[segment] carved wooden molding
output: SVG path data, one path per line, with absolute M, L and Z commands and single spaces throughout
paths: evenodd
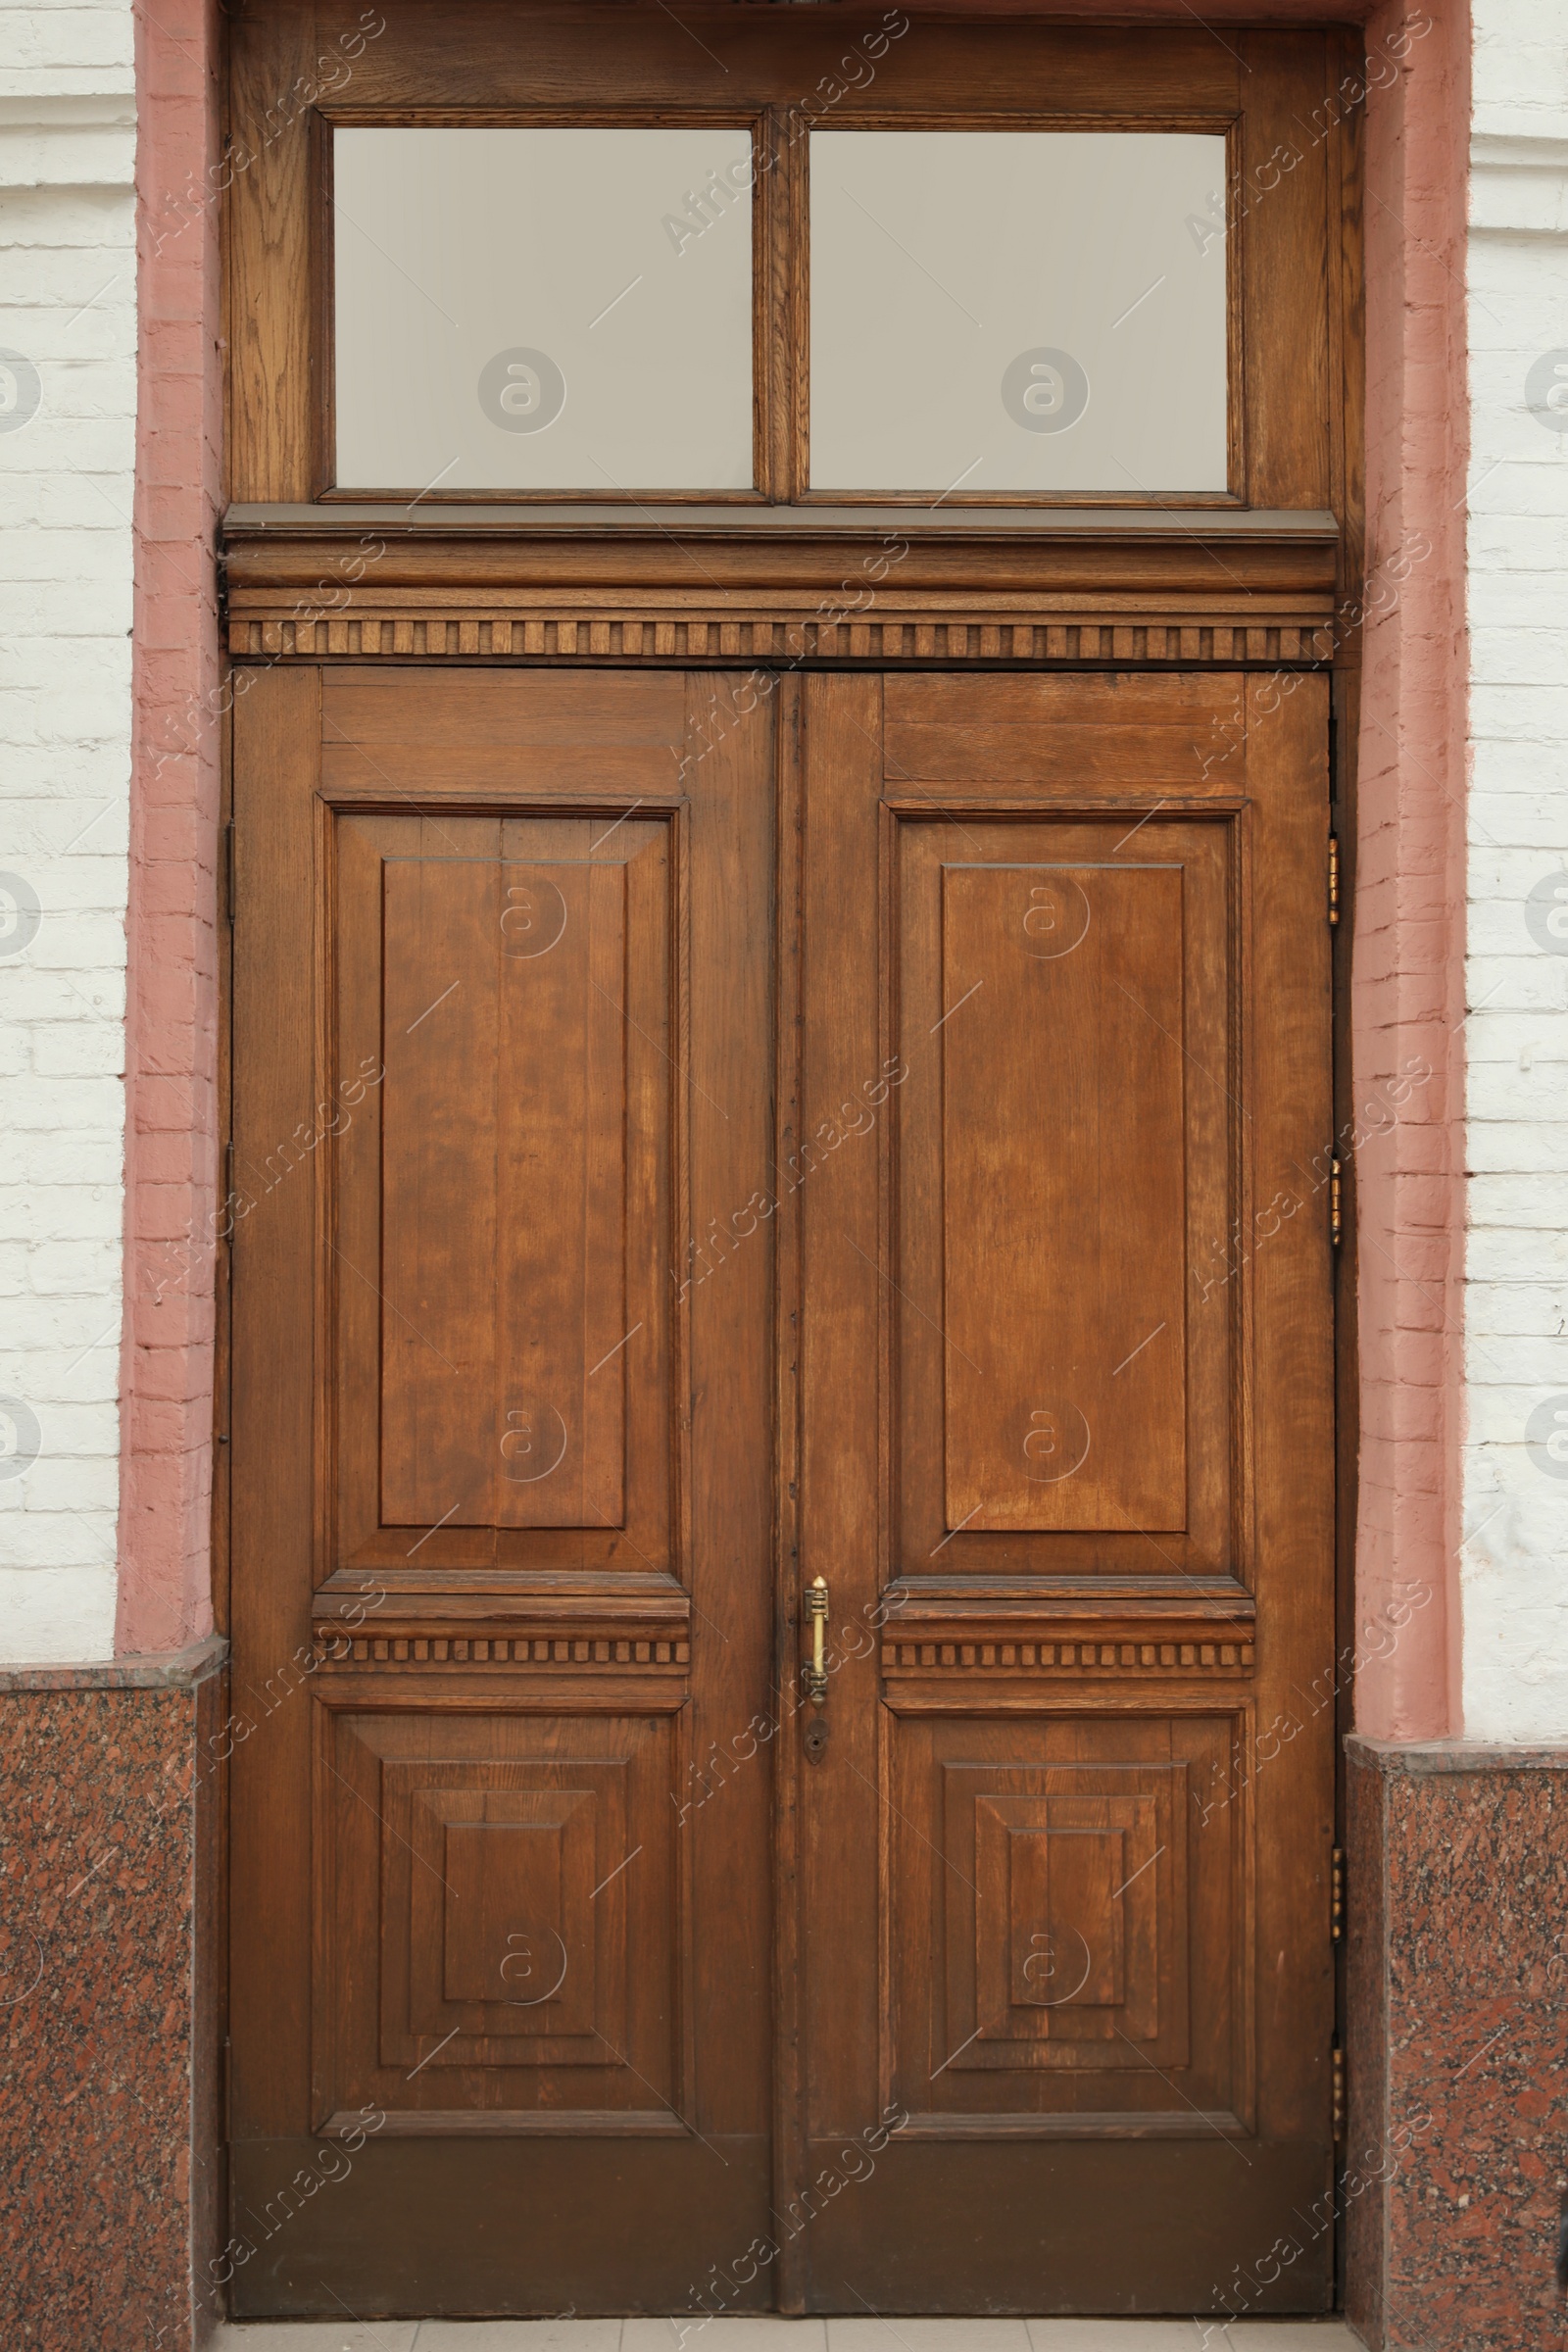
M 346 1669 L 359 1666 L 440 1667 L 471 1669 L 478 1666 L 561 1670 L 675 1670 L 690 1664 L 690 1642 L 686 1640 L 542 1635 L 499 1636 L 349 1635 L 327 1623 L 314 1628 L 313 1650 L 318 1667 Z
M 1096 1641 L 1072 1642 L 886 1642 L 882 1647 L 883 1671 L 893 1674 L 986 1670 L 1016 1674 L 1142 1675 L 1170 1673 L 1242 1675 L 1253 1671 L 1256 1645 L 1250 1642 Z
M 1177 614 L 1134 620 L 1101 612 L 1023 618 L 1004 612 L 906 612 L 834 621 L 789 615 L 729 617 L 685 612 L 627 614 L 565 609 L 506 612 L 489 604 L 451 608 L 370 606 L 339 616 L 300 617 L 298 596 L 263 602 L 254 591 L 235 599 L 227 623 L 228 653 L 241 660 L 409 659 L 791 662 L 831 661 L 925 663 L 1008 662 L 1301 665 L 1329 661 L 1334 632 L 1306 613 L 1261 623 Z

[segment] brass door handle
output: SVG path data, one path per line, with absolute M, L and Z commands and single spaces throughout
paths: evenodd
M 810 1657 L 806 1672 L 806 1689 L 808 1697 L 817 1708 L 824 1704 L 828 1690 L 826 1648 L 829 1597 L 825 1580 L 819 1575 L 807 1590 L 805 1597 L 807 1614 L 810 1625 Z

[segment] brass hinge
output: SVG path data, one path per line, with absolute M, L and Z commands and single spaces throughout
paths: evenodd
M 231 820 L 222 827 L 221 864 L 223 916 L 230 928 L 234 925 L 236 908 L 234 841 L 235 827 Z
M 1332 2135 L 1335 2142 L 1342 2142 L 1346 2136 L 1347 2123 L 1346 2105 L 1347 2093 L 1345 2052 L 1337 2041 L 1331 2051 L 1332 2092 Z
M 1344 1230 L 1343 1174 L 1342 1163 L 1335 1155 L 1330 1162 L 1329 1199 L 1329 1223 L 1331 1246 L 1338 1249 L 1342 1244 Z
M 1343 1939 L 1345 1924 L 1346 1890 L 1346 1861 L 1344 1848 L 1337 1846 L 1331 1850 L 1330 1924 L 1331 1939 L 1337 1941 Z
M 1336 927 L 1340 920 L 1341 899 L 1340 874 L 1340 856 L 1338 836 L 1331 832 L 1328 842 L 1328 891 L 1327 911 L 1329 924 Z

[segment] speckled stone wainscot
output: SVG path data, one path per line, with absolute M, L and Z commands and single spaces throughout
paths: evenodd
M 1346 2215 L 1347 2314 L 1376 2352 L 1528 2352 L 1561 2341 L 1562 2309 L 1552 2281 L 1559 2210 L 1568 2163 L 1568 1750 L 1435 1742 L 1401 1746 L 1355 1738 L 1348 1742 L 1348 2133 Z
M 0 2177 L 5 2180 L 7 2257 L 0 2267 L 0 2342 L 54 2352 L 183 2352 L 209 2333 L 216 2314 L 194 2302 L 192 2280 L 206 2278 L 220 2204 L 216 2127 L 218 1838 L 223 1643 L 213 1640 L 173 1658 L 97 1666 L 0 1670 L 0 2007 L 5 2092 L 0 2104 Z

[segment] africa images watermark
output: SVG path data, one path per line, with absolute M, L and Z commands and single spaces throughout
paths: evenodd
M 838 2150 L 836 2161 L 820 2168 L 814 2179 L 800 2189 L 782 2215 L 773 2209 L 773 2218 L 781 2223 L 780 2236 L 754 2236 L 747 2248 L 726 2267 L 711 2264 L 706 2280 L 688 2287 L 695 2308 L 703 2317 L 678 2325 L 677 2352 L 725 2311 L 847 2186 L 869 2180 L 877 2168 L 872 2160 L 909 2120 L 907 2110 L 896 2101 L 885 2107 L 877 2123 L 851 2136 Z
M 748 197 L 758 181 L 777 170 L 785 155 L 853 91 L 864 91 L 876 77 L 876 65 L 894 40 L 902 38 L 910 28 L 910 20 L 900 10 L 887 11 L 880 25 L 861 37 L 840 61 L 837 72 L 821 76 L 814 91 L 801 97 L 789 111 L 789 133 L 782 145 L 765 147 L 760 163 L 753 153 L 734 159 L 724 171 L 710 170 L 702 189 L 684 192 L 684 214 L 666 213 L 660 223 L 679 256 Z
M 1228 199 L 1219 191 L 1210 192 L 1208 215 L 1190 214 L 1184 223 L 1202 254 L 1238 224 L 1331 134 L 1368 101 L 1373 90 L 1393 87 L 1399 77 L 1400 68 L 1415 43 L 1434 28 L 1434 21 L 1422 8 L 1405 17 L 1381 49 L 1368 55 L 1364 73 L 1348 72 L 1306 120 L 1293 119 L 1305 143 L 1298 146 L 1292 140 L 1277 143 L 1268 157 L 1232 180 Z
M 208 2272 L 215 2289 L 227 2284 L 323 2187 L 343 2181 L 353 2172 L 353 2158 L 387 2121 L 385 2112 L 371 2104 L 360 2108 L 358 2121 L 334 2140 L 318 2148 L 315 2163 L 297 2168 L 290 2180 L 282 2183 L 265 2203 L 260 2218 L 247 2207 L 239 2207 L 254 2235 L 231 2235 L 220 2253 L 209 2259 Z
M 368 43 L 386 30 L 387 21 L 376 8 L 362 10 L 357 24 L 338 34 L 335 48 L 316 60 L 316 74 L 299 75 L 290 89 L 263 110 L 258 146 L 230 145 L 221 159 L 203 173 L 188 172 L 183 192 L 166 191 L 161 220 L 152 228 L 151 258 L 214 209 L 238 176 L 252 169 L 263 154 L 310 110 L 344 90 L 354 74 L 351 60 L 361 57 Z

